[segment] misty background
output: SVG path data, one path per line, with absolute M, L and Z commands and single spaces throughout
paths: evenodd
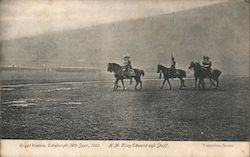
M 155 72 L 156 67 L 159 63 L 170 67 L 170 54 L 173 53 L 177 63 L 177 68 L 187 70 L 191 61 L 201 61 L 204 55 L 209 56 L 213 64 L 212 68 L 221 69 L 225 75 L 240 75 L 249 76 L 249 3 L 244 0 L 215 0 L 191 1 L 188 3 L 184 1 L 122 1 L 110 1 L 106 2 L 96 1 L 92 2 L 88 1 L 26 1 L 9 1 L 1 1 L 1 13 L 0 17 L 1 27 L 1 65 L 15 65 L 33 67 L 89 67 L 106 71 L 108 62 L 124 63 L 122 57 L 125 54 L 130 54 L 132 61 L 134 67 L 143 69 L 147 72 Z

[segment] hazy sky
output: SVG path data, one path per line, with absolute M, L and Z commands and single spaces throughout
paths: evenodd
M 228 0 L 188 0 L 190 1 L 182 0 L 174 1 L 172 0 L 168 1 L 164 0 L 146 1 L 116 1 L 112 0 L 104 1 L 86 1 L 74 0 L 70 1 L 62 0 L 12 0 L 2 0 L 1 3 L 0 21 L 1 25 L 1 40 L 8 40 L 32 36 L 40 34 L 66 30 L 82 28 L 105 23 L 141 18 L 163 14 L 165 14 L 182 11 L 195 8 L 221 3 Z
M 158 63 L 170 66 L 170 54 L 173 53 L 177 62 L 177 67 L 187 69 L 188 65 L 192 61 L 200 61 L 204 55 L 209 55 L 213 64 L 213 68 L 217 68 L 222 70 L 224 74 L 241 75 L 248 75 L 249 67 L 249 8 L 248 3 L 244 0 L 155 0 L 143 0 L 104 1 L 52 0 L 48 1 L 42 0 L 1 0 L 0 18 L 1 30 L 1 64 L 5 65 L 13 64 L 29 66 L 40 66 L 45 64 L 49 66 L 96 66 L 105 70 L 104 64 L 111 62 L 122 63 L 122 56 L 128 52 L 131 56 L 134 66 L 140 68 L 155 68 Z

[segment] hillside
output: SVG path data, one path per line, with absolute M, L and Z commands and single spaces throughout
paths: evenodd
M 155 68 L 158 63 L 170 65 L 170 52 L 174 54 L 179 68 L 186 69 L 191 61 L 200 61 L 204 55 L 209 55 L 215 68 L 221 69 L 224 74 L 241 75 L 248 75 L 249 59 L 249 7 L 243 0 L 239 0 L 191 10 L 175 13 L 155 16 L 133 20 L 125 21 L 94 26 L 86 28 L 41 35 L 13 40 L 2 41 L 1 58 L 1 64 L 16 64 L 26 66 L 91 66 L 100 68 L 105 70 L 107 62 L 122 62 L 122 58 L 123 54 L 129 53 L 132 58 L 134 66 L 146 69 Z

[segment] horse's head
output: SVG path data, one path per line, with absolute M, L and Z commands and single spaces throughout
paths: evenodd
M 108 63 L 108 66 L 107 71 L 112 72 L 112 64 L 110 63 Z
M 160 73 L 161 71 L 161 69 L 162 65 L 158 64 L 157 69 L 157 73 Z
M 168 71 L 170 69 L 160 64 L 158 64 L 157 69 L 157 73 L 164 72 L 164 71 Z
M 168 72 L 168 68 L 165 67 L 160 64 L 158 64 L 157 69 L 157 73 L 161 73 L 160 74 L 159 78 L 161 78 L 162 72 L 163 74 L 167 72 Z
M 123 67 L 121 67 L 121 66 L 115 63 L 108 63 L 108 66 L 107 71 L 112 72 L 116 72 Z
M 191 69 L 196 70 L 201 68 L 201 66 L 199 62 L 194 62 L 192 61 L 189 67 L 189 69 Z
M 191 69 L 195 67 L 195 63 L 192 61 L 190 64 L 189 69 Z

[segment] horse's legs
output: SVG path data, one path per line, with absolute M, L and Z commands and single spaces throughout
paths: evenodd
M 205 89 L 205 82 L 203 78 L 202 81 L 202 89 Z
M 212 80 L 213 79 L 209 78 L 210 84 L 209 88 L 211 88 L 213 84 L 212 85 Z
M 123 86 L 123 90 L 125 90 L 125 87 L 123 79 L 121 79 L 122 84 Z
M 202 88 L 201 87 L 202 81 L 199 77 L 198 84 L 198 89 Z
M 131 77 L 129 85 L 133 84 L 132 83 L 132 79 Z
M 117 90 L 118 85 L 118 81 L 120 80 L 116 79 L 116 82 L 115 80 L 113 91 Z
M 167 79 L 170 89 L 171 90 L 172 89 L 169 79 Z
M 118 85 L 119 83 L 119 79 L 118 79 L 116 87 L 116 91 L 120 86 Z
M 160 89 L 163 89 L 163 87 L 166 81 L 166 79 L 164 79 L 163 83 Z
M 180 88 L 178 89 L 182 89 L 182 87 L 186 87 L 185 83 L 183 78 L 180 78 L 181 84 Z
M 130 81 L 127 89 L 129 89 L 132 83 L 132 77 L 129 79 Z
M 197 86 L 197 77 L 195 77 L 195 88 L 194 86 L 195 90 Z
M 142 83 L 141 79 L 139 80 L 140 84 L 140 89 L 139 90 L 143 89 L 142 88 Z
M 216 79 L 217 84 L 216 87 L 216 88 L 220 87 L 219 84 L 219 79 Z
M 181 89 L 183 85 L 183 80 L 184 79 L 180 78 L 181 85 L 180 85 L 179 89 Z
M 136 80 L 135 91 L 137 88 L 138 84 L 138 80 L 136 79 L 134 80 Z
M 212 82 L 213 86 L 216 87 L 215 83 L 215 79 L 213 79 Z
M 186 87 L 184 78 L 183 81 L 183 87 Z

